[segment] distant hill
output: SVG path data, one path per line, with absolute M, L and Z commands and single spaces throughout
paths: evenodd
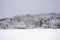
M 55 13 L 51 13 L 49 14 L 45 14 L 47 15 L 43 14 L 31 15 L 30 14 L 18 16 L 15 16 L 11 18 L 4 18 L 0 19 L 0 29 L 32 29 L 36 28 L 45 29 L 49 28 L 52 29 L 59 29 L 60 27 L 60 14 Z M 53 16 L 52 17 L 52 15 L 53 15 Z

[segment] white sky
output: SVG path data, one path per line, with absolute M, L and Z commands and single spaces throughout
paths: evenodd
M 60 0 L 0 0 L 0 18 L 9 17 L 10 17 L 14 15 L 19 15 L 29 13 L 33 14 L 32 13 L 34 14 L 39 13 L 46 13 L 55 12 L 59 13 L 60 11 Z

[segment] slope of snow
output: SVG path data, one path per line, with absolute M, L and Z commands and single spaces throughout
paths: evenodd
M 25 30 L 21 29 L 22 30 L 15 29 L 11 30 L 13 29 L 7 30 L 8 29 L 4 30 L 0 30 L 0 40 L 60 40 L 60 29 L 23 29 Z

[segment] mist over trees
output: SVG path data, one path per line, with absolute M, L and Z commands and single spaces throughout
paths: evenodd
M 0 19 L 0 29 L 32 29 L 36 28 L 45 29 L 49 28 L 50 29 L 59 29 L 60 27 L 60 13 L 51 13 L 49 14 L 42 14 L 32 15 L 28 14 L 19 16 L 18 15 L 14 16 L 11 18 L 4 18 Z

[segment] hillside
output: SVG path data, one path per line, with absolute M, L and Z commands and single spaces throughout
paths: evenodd
M 52 13 L 48 14 L 42 14 L 30 15 L 30 14 L 18 16 L 20 15 L 18 15 L 11 18 L 4 18 L 0 19 L 0 29 L 32 29 L 36 28 L 45 29 L 49 28 L 50 29 L 59 29 L 60 27 L 60 14 L 55 13 Z

